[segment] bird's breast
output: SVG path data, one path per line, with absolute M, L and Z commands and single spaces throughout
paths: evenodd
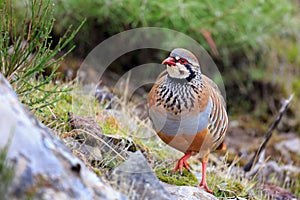
M 211 101 L 208 102 L 205 108 L 202 112 L 186 112 L 179 115 L 175 115 L 171 112 L 161 106 L 160 107 L 154 106 L 149 107 L 149 114 L 152 121 L 154 125 L 155 130 L 164 134 L 168 136 L 174 136 L 178 134 L 194 135 L 206 129 L 209 123 L 209 118 L 211 107 Z

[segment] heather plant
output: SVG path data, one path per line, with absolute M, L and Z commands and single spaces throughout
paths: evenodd
M 54 8 L 51 0 L 44 1 L 40 0 L 31 0 L 20 2 L 16 2 L 7 0 L 3 0 L 0 9 L 1 24 L 0 27 L 0 71 L 10 82 L 24 104 L 29 105 L 30 109 L 38 110 L 59 100 L 58 94 L 66 90 L 66 88 L 60 88 L 58 85 L 48 90 L 47 84 L 54 81 L 57 75 L 57 70 L 60 62 L 69 52 L 73 50 L 74 46 L 67 46 L 78 31 L 81 25 L 73 31 L 69 25 L 67 31 L 59 38 L 58 42 L 54 43 L 51 34 L 55 20 L 53 14 Z M 22 5 L 22 11 L 17 9 Z M 51 95 L 55 98 L 50 98 Z

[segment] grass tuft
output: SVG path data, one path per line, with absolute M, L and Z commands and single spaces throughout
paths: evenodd
M 162 181 L 169 184 L 181 186 L 186 185 L 192 186 L 196 186 L 198 184 L 198 180 L 196 176 L 192 173 L 188 172 L 185 168 L 181 176 L 179 172 L 173 172 L 172 169 L 164 168 L 158 168 L 160 169 L 156 169 L 155 172 L 156 176 Z
M 0 186 L 0 195 L 1 197 L 5 197 L 7 194 L 8 188 L 11 182 L 14 177 L 15 173 L 14 172 L 14 168 L 11 163 L 9 163 L 6 156 L 7 154 L 7 146 L 2 149 L 0 149 Z
M 69 91 L 65 88 L 61 88 L 57 85 L 48 89 L 47 85 L 55 80 L 60 61 L 62 61 L 67 54 L 74 49 L 74 46 L 68 47 L 68 45 L 75 35 L 79 30 L 83 23 L 73 30 L 70 26 L 67 30 L 59 39 L 55 45 L 51 35 L 55 20 L 53 14 L 54 8 L 51 0 L 28 0 L 22 3 L 25 4 L 21 13 L 17 8 L 20 2 L 8 0 L 3 0 L 3 5 L 1 8 L 0 16 L 1 20 L 0 25 L 0 66 L 1 72 L 9 81 L 19 96 L 22 102 L 27 105 L 33 110 L 39 110 L 47 106 L 52 105 L 59 100 L 59 93 Z

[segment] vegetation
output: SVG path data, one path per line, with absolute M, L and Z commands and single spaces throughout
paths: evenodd
M 176 3 L 170 0 L 160 1 L 143 1 L 131 0 L 119 1 L 115 0 L 109 1 L 99 1 L 93 0 L 88 2 L 81 0 L 70 1 L 61 0 L 56 2 L 55 16 L 60 19 L 54 28 L 56 35 L 63 33 L 68 24 L 77 24 L 85 17 L 87 22 L 80 31 L 80 38 L 75 38 L 74 42 L 82 44 L 75 52 L 78 56 L 86 55 L 96 45 L 108 37 L 123 31 L 144 26 L 169 28 L 184 33 L 198 41 L 214 58 L 220 68 L 225 83 L 229 110 L 232 116 L 251 112 L 258 123 L 262 121 L 267 122 L 270 115 L 274 113 L 282 98 L 286 97 L 293 93 L 297 93 L 291 110 L 295 110 L 300 101 L 300 90 L 298 78 L 300 74 L 298 53 L 300 52 L 298 43 L 299 39 L 299 23 L 300 17 L 297 10 L 297 1 L 282 1 L 278 0 L 272 1 L 245 0 L 241 1 L 236 0 L 232 1 L 180 1 Z M 129 62 L 133 66 L 138 63 L 136 57 L 129 56 L 117 64 L 114 69 L 120 73 L 120 65 L 126 70 Z M 298 111 L 289 116 L 294 118 L 295 123 L 286 125 L 300 131 L 300 117 Z M 145 57 L 153 58 L 153 54 L 145 52 L 140 59 L 142 63 Z M 215 43 L 215 48 L 209 39 Z
M 62 51 L 70 42 L 78 31 L 81 25 L 76 30 L 72 31 L 70 26 L 55 45 L 51 34 L 55 20 L 53 16 L 54 7 L 51 0 L 44 1 L 40 0 L 32 0 L 23 2 L 24 6 L 22 12 L 18 12 L 15 6 L 21 3 L 13 4 L 8 0 L 4 0 L 1 7 L 0 44 L 0 56 L 1 60 L 0 65 L 1 72 L 10 82 L 20 97 L 23 103 L 27 105 L 34 110 L 39 110 L 44 107 L 50 105 L 59 100 L 59 98 L 49 98 L 55 96 L 62 92 L 66 92 L 68 89 L 57 86 L 49 90 L 48 84 L 55 80 L 59 63 L 74 47 L 73 46 L 62 53 Z M 24 14 L 19 17 L 20 13 Z
M 7 152 L 7 147 L 4 147 L 6 148 L 0 149 L 0 181 L 1 179 L 0 186 L 0 195 L 1 197 L 5 197 L 6 196 L 6 192 L 14 176 L 14 169 L 11 163 L 8 162 L 6 158 Z
M 298 26 L 300 17 L 297 11 L 296 1 L 236 1 L 228 1 L 224 2 L 214 1 L 204 1 L 200 2 L 188 1 L 182 1 L 177 4 L 170 0 L 160 1 L 100 1 L 92 0 L 87 2 L 82 0 L 53 0 L 54 4 L 49 5 L 52 10 L 51 14 L 57 20 L 48 27 L 48 31 L 52 30 L 48 37 L 54 36 L 54 38 L 45 39 L 44 41 L 60 41 L 56 37 L 68 38 L 63 36 L 69 29 L 70 24 L 79 24 L 86 18 L 86 22 L 79 32 L 80 37 L 70 37 L 69 43 L 78 44 L 73 55 L 83 58 L 91 51 L 93 47 L 110 36 L 120 32 L 134 28 L 149 26 L 169 28 L 184 33 L 198 41 L 214 58 L 220 68 L 226 87 L 228 107 L 231 115 L 236 119 L 240 113 L 253 113 L 258 122 L 267 122 L 270 115 L 274 114 L 281 99 L 295 93 L 294 103 L 291 110 L 295 122 L 286 125 L 300 131 L 300 118 L 299 113 L 293 111 L 300 100 L 298 75 L 300 75 L 298 54 L 299 50 L 298 40 L 300 36 Z M 128 56 L 117 64 L 114 69 L 120 73 L 120 64 L 124 69 L 128 69 L 128 62 L 134 67 L 137 61 L 135 56 Z M 18 13 L 16 21 L 23 21 L 23 10 L 26 4 L 15 3 Z M 154 57 L 151 53 L 144 52 L 141 57 Z M 66 44 L 61 43 L 57 48 L 61 50 Z M 27 104 L 33 104 L 40 101 L 36 100 Z M 43 64 L 43 70 L 50 68 Z M 48 99 L 46 95 L 39 100 Z M 240 95 L 236 96 L 237 88 Z M 209 39 L 215 43 L 215 48 Z
M 179 172 L 176 173 L 172 172 L 172 169 L 160 168 L 162 169 L 157 169 L 155 172 L 157 177 L 162 181 L 170 184 L 182 186 L 180 185 L 185 185 L 196 186 L 198 183 L 199 185 L 197 177 L 192 173 L 188 172 L 185 168 L 181 176 Z
M 113 109 L 118 115 L 109 114 L 104 106 L 96 102 L 90 107 L 85 107 L 85 103 L 91 100 L 83 94 L 70 95 L 74 82 L 65 83 L 58 78 L 58 69 L 62 61 L 74 48 L 75 42 L 79 46 L 73 55 L 84 58 L 95 45 L 110 36 L 122 31 L 138 27 L 151 26 L 170 28 L 186 34 L 195 39 L 209 51 L 221 69 L 225 82 L 231 119 L 247 118 L 246 122 L 238 125 L 246 130 L 255 128 L 255 134 L 264 133 L 271 115 L 276 112 L 281 99 L 295 92 L 294 102 L 288 115 L 294 119 L 285 122 L 286 130 L 300 130 L 300 115 L 297 109 L 300 99 L 300 76 L 299 39 L 299 16 L 294 1 L 245 1 L 182 1 L 177 4 L 170 0 L 160 1 L 110 0 L 112 1 L 96 0 L 87 1 L 79 0 L 30 0 L 22 3 L 16 0 L 0 0 L 0 32 L 0 69 L 14 87 L 23 103 L 29 106 L 43 123 L 56 131 L 62 139 L 77 132 L 68 123 L 68 112 L 75 111 L 82 115 L 90 115 L 92 109 L 96 122 L 101 126 L 104 133 L 131 139 L 145 154 L 161 180 L 178 185 L 195 185 L 199 182 L 193 175 L 185 172 L 183 177 L 173 174 L 169 176 L 168 165 L 179 157 L 167 149 L 161 150 L 162 144 L 156 139 L 142 140 L 152 134 L 148 121 L 139 119 L 134 102 L 125 101 L 122 96 Z M 249 180 L 234 173 L 227 173 L 230 169 L 216 169 L 211 165 L 212 170 L 208 172 L 208 182 L 219 198 L 234 197 L 243 197 L 249 199 L 262 199 L 256 196 L 256 180 Z M 90 167 L 100 176 L 121 163 L 107 152 L 103 159 L 104 163 L 90 163 Z M 0 180 L 10 180 L 10 172 L 7 177 L 2 177 L 8 169 L 4 157 L 0 153 Z M 288 185 L 296 195 L 300 195 L 298 176 Z M 5 181 L 0 187 L 0 196 L 7 186 Z M 76 100 L 81 110 L 74 110 L 73 104 Z M 134 63 L 136 59 L 129 57 L 124 62 Z M 79 25 L 72 32 L 71 24 Z M 217 45 L 215 49 L 209 38 Z M 75 140 L 83 140 L 76 135 Z M 86 24 L 81 23 L 86 17 Z M 75 37 L 77 31 L 80 37 Z M 197 160 L 195 165 L 200 165 Z
M 56 27 L 57 32 L 63 31 L 66 25 L 80 22 L 83 16 L 87 17 L 89 22 L 82 30 L 86 36 L 93 29 L 95 25 L 104 26 L 109 24 L 109 28 L 101 29 L 97 36 L 103 39 L 105 34 L 113 35 L 122 31 L 139 27 L 159 27 L 170 28 L 189 35 L 194 38 L 208 50 L 210 49 L 208 44 L 201 30 L 205 30 L 211 33 L 220 53 L 224 59 L 226 56 L 230 62 L 229 58 L 236 53 L 241 54 L 239 52 L 251 54 L 256 51 L 264 45 L 265 39 L 269 39 L 275 35 L 284 34 L 287 29 L 290 29 L 293 24 L 295 10 L 292 2 L 288 1 L 283 2 L 278 0 L 274 1 L 228 1 L 224 2 L 218 1 L 203 1 L 199 2 L 191 1 L 183 1 L 176 3 L 170 0 L 160 1 L 143 1 L 131 0 L 119 1 L 115 0 L 109 1 L 99 1 L 95 0 L 87 2 L 82 0 L 71 1 L 63 0 L 61 1 L 56 1 L 57 8 L 55 16 L 60 20 Z M 88 39 L 83 36 L 82 40 Z

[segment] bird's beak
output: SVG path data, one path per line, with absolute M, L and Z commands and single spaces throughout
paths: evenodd
M 175 60 L 173 57 L 169 57 L 165 59 L 162 63 L 163 65 L 167 65 L 174 66 L 176 65 Z

